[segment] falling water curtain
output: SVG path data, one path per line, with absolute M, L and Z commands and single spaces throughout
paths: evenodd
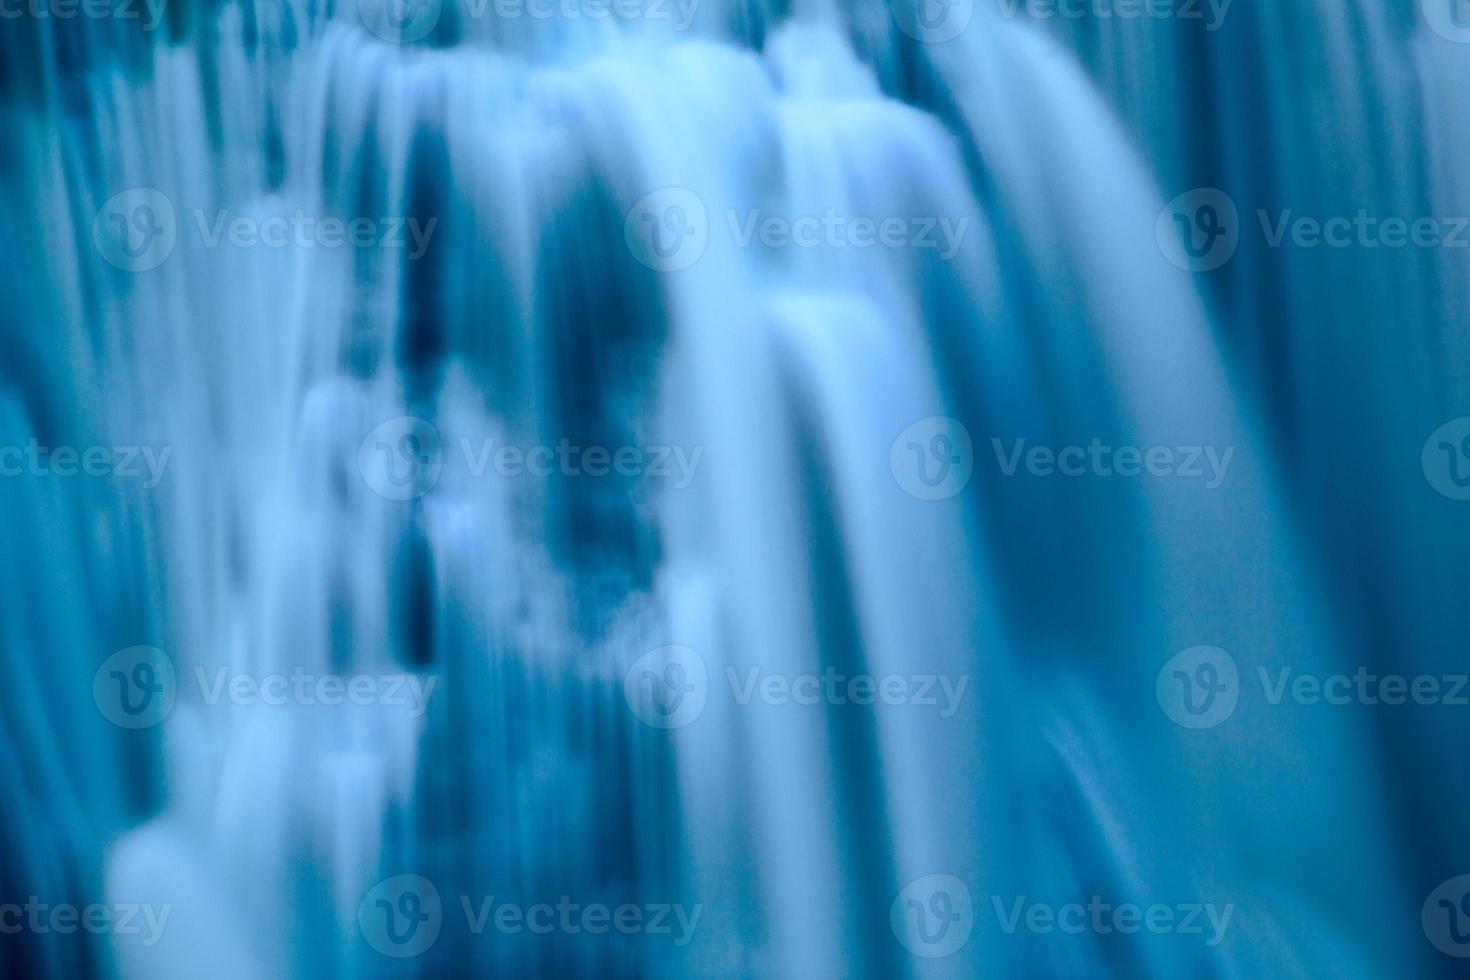
M 18 978 L 1462 976 L 1470 953 L 1470 786 L 1460 750 L 1470 736 L 1470 121 L 1470 3 L 1439 0 L 0 0 L 0 977 Z

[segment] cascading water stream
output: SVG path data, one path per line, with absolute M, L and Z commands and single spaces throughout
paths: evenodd
M 1466 622 L 1456 570 L 1470 531 L 1425 494 L 1420 445 L 1467 402 L 1464 253 L 1405 251 L 1374 258 L 1268 248 L 1255 212 L 1470 214 L 1463 164 L 1470 139 L 1455 102 L 1470 51 L 1434 33 L 1407 3 L 1236 3 L 1219 30 L 1161 21 L 1040 20 L 1024 4 L 977 5 L 961 34 L 923 41 L 925 9 L 861 2 L 659 4 L 669 18 L 500 17 L 470 3 L 219 2 L 169 8 L 157 31 L 49 20 L 1 24 L 3 264 L 16 279 L 0 300 L 0 440 L 153 448 L 157 481 L 0 481 L 11 541 L 0 596 L 25 617 L 0 634 L 11 688 L 0 718 L 19 754 L 4 757 L 5 891 L 170 908 L 158 942 L 23 934 L 1 973 L 22 977 L 1430 975 L 1447 964 L 1419 935 L 1420 901 L 1436 883 L 1470 867 L 1460 833 L 1470 789 L 1446 772 L 1465 724 L 1452 714 L 1290 713 L 1247 699 L 1208 739 L 1160 714 L 1154 678 L 1171 653 L 1205 644 L 1229 648 L 1240 671 L 1454 670 Z M 1228 936 L 998 933 L 992 896 L 1095 896 L 1232 905 Z M 1229 482 L 996 478 L 1011 445 L 1082 446 L 1228 447 Z M 463 895 L 517 902 L 676 903 L 700 916 L 679 944 L 646 936 L 474 934 Z M 741 702 L 741 678 L 824 674 L 960 678 L 956 709 Z M 1227 192 L 1242 215 L 1237 257 L 1209 275 L 1175 267 L 1157 237 L 1164 202 L 1199 186 Z M 177 700 L 156 726 L 122 730 L 97 712 L 91 679 L 108 655 L 154 645 L 177 665 Z M 893 918 L 909 883 L 939 873 L 969 883 L 976 931 L 949 956 L 913 956 Z M 382 955 L 361 921 L 377 883 L 406 873 L 432 880 L 444 906 L 436 942 L 406 958 Z M 485 475 L 497 446 L 666 448 L 667 475 Z M 409 704 L 236 704 L 220 683 L 292 672 L 396 679 Z M 975 475 L 943 500 L 896 478 L 910 426 L 935 418 L 964 419 Z M 631 711 L 646 663 L 655 679 L 706 675 L 697 722 L 672 725 Z M 825 215 L 918 220 L 934 247 L 856 247 L 820 223 Z M 296 219 L 368 219 L 370 248 L 239 239 L 234 224 L 296 236 Z M 168 224 L 165 258 L 109 251 L 112 214 Z M 773 215 L 824 228 L 814 248 L 771 243 L 760 223 Z

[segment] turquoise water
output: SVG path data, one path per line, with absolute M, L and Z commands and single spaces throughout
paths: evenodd
M 1456 752 L 1470 734 L 1464 556 L 1470 543 L 1470 136 L 1459 98 L 1470 78 L 1470 12 L 1459 0 L 738 2 L 730 0 L 403 0 L 27 3 L 0 6 L 0 265 L 0 485 L 5 844 L 0 862 L 0 975 L 22 977 L 916 976 L 1458 976 L 1470 951 L 1470 785 Z

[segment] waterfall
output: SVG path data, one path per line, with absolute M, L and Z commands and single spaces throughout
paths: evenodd
M 0 476 L 10 550 L 0 562 L 0 656 L 16 696 L 0 700 L 6 829 L 0 900 L 137 910 L 138 929 L 0 928 L 5 977 L 773 976 L 809 977 L 1454 975 L 1455 876 L 1470 872 L 1470 786 L 1453 763 L 1465 708 L 1281 704 L 1271 685 L 1294 675 L 1463 676 L 1465 519 L 1430 465 L 1470 404 L 1467 251 L 1294 245 L 1293 219 L 1470 216 L 1470 132 L 1459 113 L 1470 49 L 1432 0 L 1162 1 L 1176 16 L 1117 16 L 1123 0 L 321 0 L 105 3 L 106 16 L 56 17 L 61 0 L 32 0 L 0 21 L 0 261 L 0 448 L 48 447 L 24 473 Z M 1198 918 L 1198 925 L 1057 928 L 1028 916 L 1092 898 Z M 1224 717 L 1170 713 L 1176 671 L 1233 685 Z M 1174 220 L 1233 212 L 1228 256 L 1173 237 Z M 100 448 L 105 473 L 66 479 L 57 447 Z M 1139 447 L 1134 479 L 1097 462 L 1104 447 Z M 633 906 L 636 927 L 591 919 Z M 1091 469 L 1065 479 L 1066 446 Z

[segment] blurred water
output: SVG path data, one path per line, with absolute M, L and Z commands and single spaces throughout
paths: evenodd
M 1435 470 L 1438 427 L 1468 412 L 1466 256 L 1454 247 L 1280 247 L 1268 231 L 1281 215 L 1470 216 L 1470 132 L 1458 111 L 1470 50 L 1433 2 L 1202 5 L 1205 18 L 1048 16 L 1042 3 L 706 2 L 516 16 L 467 1 L 221 3 L 168 6 L 154 31 L 123 17 L 0 21 L 3 146 L 0 444 L 137 448 L 142 476 L 0 478 L 9 550 L 1 562 L 5 825 L 0 897 L 168 910 L 155 931 L 6 929 L 4 976 L 1453 976 L 1470 787 L 1457 765 L 1465 707 L 1272 704 L 1267 675 L 1463 675 L 1465 515 Z M 1094 444 L 1202 448 L 1217 478 L 1059 478 L 1004 462 L 1014 448 Z M 1091 898 L 1228 914 L 1213 929 L 1005 928 L 1010 909 Z M 939 703 L 805 704 L 740 694 L 747 677 L 930 677 Z M 671 931 L 486 927 L 476 910 L 495 903 L 670 906 Z M 487 472 L 497 446 L 647 450 L 636 472 Z M 363 704 L 262 703 L 223 685 L 281 675 L 365 679 Z M 1191 686 L 1223 672 L 1231 707 L 1201 716 Z M 896 219 L 897 246 L 864 246 L 853 218 Z M 324 242 L 321 221 L 358 218 L 364 242 Z M 1236 211 L 1220 252 L 1205 215 Z

